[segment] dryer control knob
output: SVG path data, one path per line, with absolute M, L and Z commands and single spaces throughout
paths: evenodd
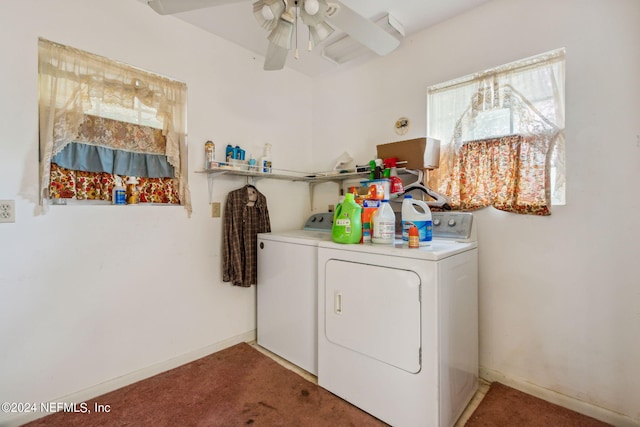
M 455 219 L 451 219 L 448 221 L 448 225 L 451 227 L 455 226 L 456 224 L 456 223 Z

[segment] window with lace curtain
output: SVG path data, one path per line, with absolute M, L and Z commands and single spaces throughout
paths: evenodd
M 187 178 L 186 123 L 186 84 L 67 46 L 39 39 L 39 91 L 41 202 L 44 206 L 48 201 L 75 200 L 110 203 L 117 176 L 124 181 L 133 176 L 138 180 L 140 202 L 184 206 L 190 215 L 191 207 Z
M 510 212 L 539 215 L 550 215 L 552 205 L 565 204 L 564 119 L 564 49 L 560 49 L 427 88 L 427 134 L 441 141 L 440 167 L 429 178 L 429 185 L 450 198 L 450 204 L 454 209 L 471 210 L 489 206 Z

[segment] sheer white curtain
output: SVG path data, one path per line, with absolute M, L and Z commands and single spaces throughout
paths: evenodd
M 39 43 L 39 105 L 40 127 L 40 197 L 41 205 L 47 199 L 52 157 L 72 142 L 86 114 L 92 114 L 123 121 L 160 128 L 167 140 L 166 149 L 167 160 L 173 167 L 178 180 L 181 204 L 191 213 L 191 205 L 188 183 L 186 124 L 187 89 L 185 84 L 102 57 L 40 38 Z
M 546 147 L 547 158 L 545 166 L 548 170 L 548 190 L 553 204 L 565 204 L 564 107 L 564 81 L 564 48 L 498 67 L 428 88 L 428 103 L 427 134 L 441 141 L 441 156 L 440 169 L 437 173 L 439 191 L 446 192 L 455 158 L 462 145 L 469 141 L 513 135 L 521 135 Z

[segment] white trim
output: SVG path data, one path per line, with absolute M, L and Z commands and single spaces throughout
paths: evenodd
M 597 406 L 537 385 L 529 382 L 524 379 L 511 377 L 497 371 L 480 366 L 480 377 L 486 381 L 491 382 L 496 381 L 523 392 L 582 414 L 619 427 L 636 427 L 640 426 L 640 420 L 634 420 L 626 416 Z
M 248 342 L 255 341 L 256 337 L 256 329 L 244 333 L 193 351 L 130 373 L 107 381 L 77 392 L 58 398 L 50 399 L 50 401 L 61 402 L 84 402 L 107 393 L 153 376 L 196 360 L 237 344 L 243 342 Z M 6 420 L 2 420 L 1 427 L 11 427 L 18 426 L 50 414 L 32 413 L 26 413 L 11 419 Z

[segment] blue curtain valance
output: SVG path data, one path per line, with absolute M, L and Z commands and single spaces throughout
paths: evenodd
M 120 175 L 154 178 L 175 178 L 173 166 L 169 164 L 166 155 L 137 153 L 119 150 L 73 141 L 52 158 L 52 162 L 67 169 L 91 172 L 102 172 Z

